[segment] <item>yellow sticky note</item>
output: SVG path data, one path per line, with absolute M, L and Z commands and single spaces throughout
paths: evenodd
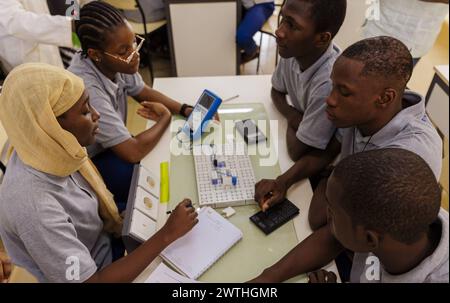
M 170 195 L 169 186 L 169 163 L 167 162 L 164 162 L 160 163 L 160 201 L 161 203 L 165 203 L 169 202 Z

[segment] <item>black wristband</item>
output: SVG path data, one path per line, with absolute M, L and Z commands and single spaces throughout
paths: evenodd
M 184 103 L 181 107 L 180 111 L 180 115 L 184 116 L 185 118 L 186 116 L 185 112 L 187 108 L 193 108 L 193 107 L 189 105 Z

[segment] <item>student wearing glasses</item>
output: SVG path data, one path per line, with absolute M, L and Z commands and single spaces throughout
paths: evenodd
M 154 90 L 145 84 L 138 72 L 139 66 L 139 50 L 144 42 L 144 38 L 135 35 L 127 21 L 119 11 L 107 3 L 95 1 L 84 6 L 80 12 L 80 19 L 76 23 L 76 31 L 82 46 L 82 52 L 75 56 L 69 68 L 70 71 L 83 78 L 90 97 L 91 104 L 101 115 L 96 143 L 88 147 L 88 152 L 101 174 L 108 188 L 114 195 L 119 211 L 125 210 L 134 163 L 141 161 L 155 146 L 171 121 L 171 114 L 180 114 L 187 117 L 193 109 L 176 101 Z M 133 137 L 126 128 L 127 108 L 127 96 L 132 97 L 143 105 L 137 112 L 144 118 L 153 120 L 157 123 L 149 129 Z

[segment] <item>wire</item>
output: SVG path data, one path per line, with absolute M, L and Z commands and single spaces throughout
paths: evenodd
M 193 143 L 191 139 L 192 138 L 188 138 L 188 141 L 183 141 L 183 140 L 179 138 L 179 134 L 182 133 L 182 128 L 179 128 L 177 133 L 176 136 L 175 136 L 179 143 L 182 144 L 182 148 L 183 147 L 189 143 L 189 145 L 188 150 L 192 151 L 193 149 Z

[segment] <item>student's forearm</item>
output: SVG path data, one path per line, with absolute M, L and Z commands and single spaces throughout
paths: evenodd
M 273 103 L 278 111 L 286 118 L 288 118 L 292 112 L 292 108 L 288 103 L 286 98 L 286 94 L 280 92 L 272 88 L 271 92 L 271 96 Z
M 118 260 L 92 276 L 85 282 L 89 283 L 121 283 L 132 282 L 173 240 L 165 236 L 163 232 L 159 231 L 149 240 L 144 243 L 128 255 Z
M 126 141 L 112 148 L 113 152 L 119 157 L 125 161 L 132 163 L 136 163 L 142 160 L 157 144 L 164 133 L 169 124 L 171 120 L 171 116 L 168 114 L 161 117 L 155 125 L 149 129 Z
M 285 281 L 295 276 L 317 270 L 328 264 L 340 254 L 344 250 L 341 245 L 332 235 L 329 225 L 327 225 L 311 234 L 310 236 L 300 243 L 279 261 L 272 266 L 264 270 L 262 274 L 251 282 L 267 282 L 276 283 Z
M 310 177 L 318 173 L 324 169 L 332 162 L 333 158 L 326 156 L 325 151 L 314 149 L 304 155 L 288 170 L 277 178 L 277 181 L 286 184 L 287 189 L 294 184 L 302 180 Z
M 286 185 L 286 189 L 290 187 L 295 183 L 299 181 L 312 176 L 318 173 L 327 167 L 336 157 L 339 153 L 341 149 L 341 145 L 337 139 L 333 137 L 325 150 L 312 149 L 306 153 L 288 170 L 277 178 L 277 181 L 281 183 Z
M 292 161 L 297 161 L 304 155 L 309 151 L 313 149 L 309 146 L 300 141 L 297 137 L 297 129 L 294 129 L 288 125 L 288 127 L 286 137 L 286 141 L 288 153 Z
M 140 153 L 138 157 L 139 159 L 137 162 L 141 160 L 156 146 L 170 123 L 171 117 L 167 116 L 163 116 L 156 124 L 149 129 L 137 135 L 135 139 L 137 142 L 138 149 Z
M 155 90 L 148 87 L 145 87 L 142 93 L 138 96 L 134 97 L 138 102 L 147 101 L 160 103 L 167 107 L 172 114 L 179 114 L 181 109 L 182 104 Z

